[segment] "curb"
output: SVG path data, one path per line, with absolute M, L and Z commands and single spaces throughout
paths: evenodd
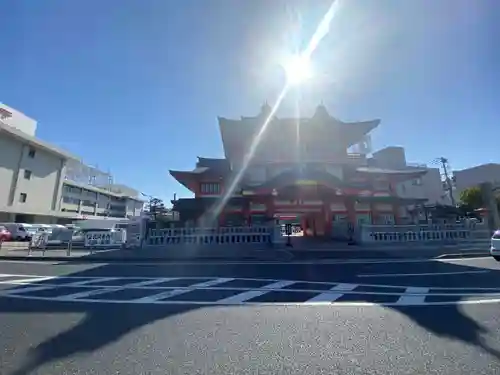
M 470 258 L 487 256 L 491 256 L 492 255 L 488 252 L 481 251 L 481 252 L 477 251 L 474 251 L 470 252 L 459 253 L 447 254 L 443 254 L 434 258 L 435 259 L 439 259 L 458 258 Z
M 95 258 L 87 257 L 78 257 L 50 256 L 0 256 L 0 260 L 13 261 L 46 261 L 84 263 L 117 263 L 156 262 L 160 263 L 197 262 L 204 262 L 208 263 L 224 261 L 229 263 L 234 262 L 257 262 L 282 263 L 300 261 L 308 262 L 315 261 L 319 262 L 336 260 L 341 261 L 346 261 L 367 262 L 378 261 L 382 258 L 346 258 L 333 257 L 302 259 L 268 259 L 253 257 L 230 258 L 224 257 L 219 257 L 205 258 L 201 257 L 195 258 L 165 258 L 143 257 L 126 257 L 122 258 L 110 257 Z M 412 257 L 408 258 L 394 257 L 388 257 L 382 259 L 389 260 L 436 260 L 458 258 L 469 258 L 490 256 L 490 252 L 469 252 L 465 253 L 444 254 L 432 257 Z
M 49 256 L 0 256 L 0 260 L 15 261 L 49 261 L 83 263 L 113 263 L 113 262 L 117 263 L 128 262 L 132 263 L 137 262 L 156 262 L 160 263 L 171 262 L 191 262 L 189 261 L 197 262 L 204 261 L 208 263 L 212 261 L 233 261 L 235 262 L 244 261 L 283 262 L 288 260 L 274 259 L 266 259 L 253 257 L 231 258 L 224 257 L 200 258 L 164 258 L 142 257 L 133 257 L 135 258 L 127 257 L 121 258 L 109 257 L 105 258 L 77 257 Z

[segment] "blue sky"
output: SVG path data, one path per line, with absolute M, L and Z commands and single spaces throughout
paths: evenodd
M 305 46 L 330 5 L 330 1 L 234 0 L 156 0 L 60 1 L 0 0 L 1 8 L 9 10 L 0 23 L 0 100 L 38 120 L 38 136 L 82 156 L 84 161 L 112 171 L 116 181 L 168 200 L 174 195 L 189 196 L 189 192 L 168 175 L 168 169 L 193 169 L 197 156 L 218 157 L 223 156 L 216 116 L 235 117 L 256 115 L 265 99 L 272 103 L 285 83 L 280 65 L 296 48 Z M 500 96 L 500 25 L 500 5 L 499 1 L 447 0 L 340 0 L 329 30 L 312 56 L 315 76 L 286 98 L 277 114 L 289 117 L 298 112 L 307 117 L 321 101 L 327 106 L 331 114 L 345 121 L 381 119 L 380 127 L 373 132 L 373 148 L 395 145 L 405 146 L 408 161 L 427 163 L 440 156 L 448 157 L 452 168 L 459 169 L 477 164 L 499 161 L 497 132 L 500 125 L 500 111 L 496 109 Z

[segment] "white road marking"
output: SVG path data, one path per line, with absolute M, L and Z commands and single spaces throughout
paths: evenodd
M 473 291 L 479 290 L 500 292 L 500 285 L 496 287 L 472 287 L 468 286 L 450 287 L 429 286 L 419 285 L 419 287 L 424 287 L 435 290 L 475 290 Z M 318 281 L 296 280 L 286 280 L 287 283 L 304 283 L 316 285 L 326 285 L 335 286 L 339 284 L 337 281 Z M 361 283 L 357 286 L 393 289 L 405 289 L 409 287 L 409 285 L 403 285 L 371 284 Z M 89 276 L 85 277 L 81 276 L 68 276 L 63 275 L 59 276 L 50 276 L 56 278 L 82 280 L 94 279 L 100 281 L 103 279 L 109 279 L 108 277 L 103 277 Z M 120 277 L 112 277 L 111 279 L 116 279 L 125 280 L 130 279 L 135 280 L 139 278 L 141 279 L 154 281 L 163 279 L 163 278 L 144 276 L 122 276 Z M 235 278 L 236 280 L 247 281 L 267 282 L 271 283 L 284 281 L 279 279 L 253 278 Z M 16 274 L 0 274 L 0 277 L 31 277 L 35 278 L 46 276 L 40 275 Z M 210 278 L 210 276 L 206 276 L 202 277 L 183 277 L 165 278 L 170 279 L 197 280 L 205 280 Z M 0 284 L 17 285 L 24 285 L 24 283 L 19 284 L 16 279 L 5 280 L 0 280 Z M 105 286 L 79 284 L 78 287 L 90 287 L 94 288 L 99 287 L 107 287 Z M 172 289 L 172 287 L 151 287 L 155 289 Z M 226 289 L 239 289 L 235 288 L 227 287 Z M 64 286 L 73 286 L 69 284 L 64 284 Z M 132 285 L 133 283 L 125 284 L 128 286 Z M 54 284 L 52 285 L 63 286 L 60 284 Z M 251 288 L 239 288 L 242 289 L 253 289 Z M 233 279 L 224 279 L 228 281 Z M 49 285 L 47 282 L 45 285 Z
M 57 276 L 49 276 L 45 277 L 34 277 L 22 279 L 18 279 L 14 281 L 16 281 L 16 283 L 23 284 L 30 284 L 39 282 L 44 281 L 50 280 L 57 279 Z
M 86 280 L 74 282 L 65 285 L 68 286 L 81 286 L 90 284 L 94 284 L 117 280 L 122 278 L 119 277 L 99 277 L 95 278 L 91 278 Z
M 36 286 L 32 287 L 28 287 L 16 289 L 11 289 L 4 292 L 8 295 L 22 293 L 34 292 L 39 291 L 53 289 L 58 288 L 54 286 Z
M 70 301 L 75 300 L 87 298 L 91 296 L 94 296 L 107 293 L 115 292 L 124 289 L 121 287 L 110 287 L 112 288 L 98 289 L 93 289 L 87 290 L 80 292 L 64 295 L 57 297 L 58 300 L 66 301 Z
M 148 286 L 152 286 L 155 284 L 159 284 L 165 282 L 176 280 L 179 278 L 158 278 L 156 279 L 151 279 L 135 283 L 127 284 L 125 285 L 129 288 L 139 288 Z
M 312 298 L 305 302 L 333 302 L 343 296 L 346 293 L 341 293 L 342 292 L 348 292 L 353 290 L 359 286 L 356 284 L 338 284 L 338 285 L 330 289 L 330 291 L 338 291 L 339 293 L 335 293 L 329 292 L 322 293 Z
M 136 299 L 136 303 L 149 303 L 179 295 L 188 293 L 195 290 L 199 288 L 206 288 L 234 280 L 233 278 L 220 278 L 212 280 L 191 285 L 187 287 L 182 288 L 178 288 L 171 290 L 169 290 L 140 298 Z
M 393 273 L 387 274 L 365 274 L 357 275 L 357 277 L 396 277 L 419 276 L 431 276 L 448 275 L 471 274 L 481 274 L 488 273 L 491 271 L 489 270 L 479 270 L 477 271 L 469 271 L 451 272 L 447 272 L 425 273 L 405 273 L 391 274 Z
M 292 265 L 325 264 L 385 264 L 389 263 L 393 264 L 441 262 L 446 262 L 450 261 L 457 262 L 467 262 L 473 260 L 482 260 L 491 258 L 490 254 L 485 256 L 450 258 L 410 259 L 381 258 L 365 259 L 331 259 L 304 261 L 291 261 L 287 262 L 277 261 L 226 261 L 222 262 L 218 261 L 206 261 L 202 262 L 198 261 L 179 261 L 149 262 L 145 261 L 129 262 L 88 262 L 89 265 L 97 267 L 104 265 L 123 266 L 146 265 L 157 266 L 161 265 L 182 266 L 187 266 L 191 265 L 196 266 L 202 265 L 203 266 L 230 265 Z M 66 266 L 71 266 L 71 260 L 65 261 L 59 261 L 55 262 L 50 260 L 45 261 L 19 260 L 4 260 L 0 259 L 0 263 L 42 264 Z
M 409 287 L 405 290 L 405 294 L 400 297 L 396 303 L 398 305 L 421 305 L 425 304 L 426 295 L 429 291 L 429 288 L 413 287 Z
M 249 290 L 246 292 L 241 293 L 219 300 L 219 303 L 224 304 L 233 304 L 242 303 L 249 300 L 263 295 L 273 291 L 276 291 L 290 285 L 294 284 L 295 282 L 284 280 L 269 284 L 262 287 L 257 290 Z
M 142 277 L 138 276 L 110 277 L 51 276 L 2 274 L 1 277 L 16 277 L 13 279 L 0 281 L 0 283 L 21 286 L 20 288 L 0 291 L 0 296 L 11 298 L 28 299 L 44 301 L 63 302 L 152 304 L 221 305 L 250 305 L 293 306 L 301 305 L 316 306 L 421 306 L 500 303 L 500 287 L 494 288 L 456 287 L 452 288 L 440 287 L 405 286 L 370 284 L 354 284 L 326 282 L 310 282 L 303 280 L 282 280 L 247 278 L 214 278 L 207 281 L 207 277 L 178 277 L 174 278 L 162 277 Z M 297 303 L 263 302 L 250 301 L 259 296 L 275 291 L 281 291 L 295 283 L 305 283 L 313 285 L 328 285 L 331 290 L 317 289 L 285 289 L 289 293 L 317 293 L 315 297 Z M 222 290 L 220 289 L 234 290 L 242 293 L 215 301 L 206 302 L 194 299 L 193 301 L 168 300 L 172 297 L 197 290 Z M 112 292 L 132 289 L 154 290 L 153 295 L 140 298 L 122 299 L 114 299 Z M 37 291 L 55 290 L 69 286 L 83 290 L 74 293 L 63 295 L 45 296 L 36 295 Z M 172 279 L 191 280 L 195 283 L 185 287 L 161 286 L 155 285 Z M 447 301 L 425 302 L 427 296 L 440 297 L 458 296 L 462 298 L 455 301 Z M 347 294 L 359 294 L 361 301 L 357 302 L 336 302 L 340 297 Z M 375 303 L 369 302 L 372 296 L 394 296 L 394 302 L 384 303 Z M 232 280 L 249 281 L 249 287 L 234 287 L 221 285 Z M 121 285 L 99 285 L 99 281 L 119 280 Z M 266 281 L 270 284 L 257 288 L 252 287 L 252 281 Z M 377 287 L 380 291 L 356 291 L 361 286 Z M 76 281 L 62 284 L 55 282 L 51 284 L 50 280 L 60 278 Z M 393 288 L 405 288 L 404 294 Z M 94 298 L 94 296 L 111 294 L 102 298 Z M 45 281 L 43 285 L 34 285 L 41 281 Z M 26 288 L 26 284 L 35 286 Z M 474 297 L 466 301 L 465 297 Z M 158 288 L 163 290 L 158 293 Z
M 194 305 L 207 306 L 234 305 L 269 306 L 275 307 L 280 306 L 318 306 L 341 307 L 383 307 L 400 306 L 397 302 L 393 303 L 354 302 L 291 302 L 248 302 L 226 303 L 221 303 L 222 300 L 209 302 L 201 301 L 191 301 L 187 302 L 183 301 L 167 300 L 150 301 L 146 303 L 162 305 Z M 424 306 L 470 305 L 479 304 L 487 304 L 500 303 L 500 298 L 495 299 L 471 300 L 448 301 L 426 302 Z M 125 304 L 131 304 L 138 303 L 139 300 L 123 300 L 103 299 L 81 298 L 73 300 L 71 302 L 92 303 Z M 54 302 L 66 300 L 59 298 L 33 296 L 25 296 L 21 294 L 6 295 L 10 298 L 34 300 Z
M 214 286 L 218 284 L 222 284 L 227 282 L 235 280 L 234 278 L 216 278 L 218 279 L 211 280 L 204 282 L 195 284 L 191 287 L 201 288 Z
M 296 281 L 286 280 L 279 280 L 281 281 L 277 281 L 271 284 L 266 285 L 260 288 L 263 289 L 269 289 L 274 290 L 284 288 L 293 284 L 297 282 Z

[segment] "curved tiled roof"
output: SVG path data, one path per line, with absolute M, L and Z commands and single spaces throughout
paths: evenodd
M 303 142 L 308 139 L 313 143 L 317 142 L 324 138 L 332 141 L 332 147 L 336 145 L 344 150 L 362 140 L 364 136 L 377 127 L 381 121 L 377 119 L 369 121 L 347 123 L 336 119 L 328 115 L 315 115 L 311 118 L 279 118 L 275 117 L 270 121 L 267 129 L 264 138 L 269 138 L 270 133 L 276 132 L 277 138 L 294 145 Z M 235 156 L 239 156 L 246 151 L 254 138 L 259 132 L 266 119 L 261 116 L 254 117 L 244 117 L 240 120 L 229 119 L 222 117 L 218 117 L 219 128 L 226 158 L 230 159 Z M 301 142 L 298 142 L 297 136 L 301 138 Z
M 307 169 L 302 172 L 295 170 L 284 172 L 258 186 L 253 186 L 252 189 L 278 188 L 296 184 L 301 181 L 316 181 L 323 182 L 327 186 L 335 187 L 336 188 L 345 186 L 344 185 L 343 181 L 336 177 L 328 173 L 313 169 Z

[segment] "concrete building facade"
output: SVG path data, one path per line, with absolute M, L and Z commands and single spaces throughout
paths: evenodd
M 426 204 L 432 205 L 436 204 L 451 205 L 451 200 L 443 188 L 443 184 L 439 168 L 435 167 L 429 167 L 425 164 L 407 163 L 405 152 L 405 148 L 398 146 L 390 146 L 373 153 L 371 158 L 368 160 L 368 164 L 374 166 L 382 168 L 395 169 L 419 170 L 423 168 L 428 172 L 414 179 L 400 182 L 396 187 L 398 195 L 405 198 L 421 198 L 427 200 Z
M 122 193 L 110 184 L 104 187 L 88 186 L 70 180 L 67 172 L 69 164 L 80 163 L 77 157 L 34 137 L 37 122 L 30 123 L 27 117 L 17 111 L 17 121 L 10 108 L 3 105 L 0 110 L 0 222 L 49 223 L 62 222 L 87 216 L 102 216 L 123 217 L 139 215 L 144 203 L 141 199 Z M 134 190 L 129 188 L 128 193 Z
M 453 172 L 454 180 L 454 198 L 458 201 L 461 193 L 466 189 L 473 187 L 485 182 L 490 182 L 496 186 L 500 185 L 500 164 L 494 163 L 488 163 L 461 170 L 455 171 Z

